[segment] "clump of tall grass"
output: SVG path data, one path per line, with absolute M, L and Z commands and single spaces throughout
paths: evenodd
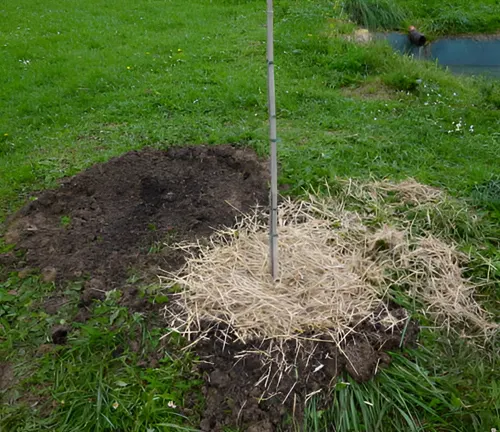
M 500 212 L 500 179 L 498 176 L 494 176 L 488 181 L 484 183 L 477 185 L 473 188 L 472 193 L 473 202 L 477 205 L 479 205 L 494 211 Z
M 304 419 L 306 430 L 313 432 L 324 432 L 332 430 L 339 432 L 360 432 L 364 431 L 377 432 L 386 432 L 405 431 L 418 432 L 424 430 L 425 425 L 420 418 L 433 418 L 433 430 L 452 427 L 442 412 L 452 412 L 455 408 L 453 404 L 455 395 L 444 389 L 438 377 L 433 376 L 416 361 L 409 360 L 405 356 L 398 354 L 393 354 L 391 368 L 382 371 L 378 379 L 360 385 L 350 378 L 344 379 L 339 378 L 331 394 L 331 402 L 328 408 L 318 411 L 318 401 L 313 399 L 307 407 Z
M 479 432 L 497 429 L 500 410 L 497 386 L 490 384 L 498 378 L 495 356 L 487 353 L 497 342 L 492 341 L 482 348 L 463 340 L 450 340 L 445 336 L 425 330 L 421 336 L 422 344 L 415 350 L 391 354 L 391 367 L 381 370 L 379 376 L 365 383 L 357 383 L 349 377 L 339 377 L 327 399 L 312 398 L 306 407 L 303 429 L 309 432 L 390 432 L 409 431 L 413 432 L 464 431 Z
M 343 5 L 343 12 L 348 15 L 351 20 L 364 27 L 374 30 L 391 30 L 400 29 L 405 20 L 406 15 L 402 8 L 393 0 L 344 0 Z
M 493 108 L 500 109 L 500 83 L 490 80 L 485 79 L 480 82 L 480 91 L 484 98 L 485 102 Z

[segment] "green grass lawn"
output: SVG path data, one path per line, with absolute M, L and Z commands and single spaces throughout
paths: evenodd
M 497 33 L 500 29 L 500 4 L 495 0 L 398 0 L 345 0 L 335 2 L 336 10 L 346 12 L 348 16 L 362 25 L 376 29 L 395 30 L 406 30 L 409 25 L 414 25 L 430 36 L 438 36 L 477 33 Z
M 261 154 L 267 154 L 267 125 L 264 0 L 145 0 L 141 2 L 90 0 L 19 0 L 1 5 L 2 27 L 0 39 L 0 222 L 18 208 L 34 191 L 55 186 L 57 179 L 129 150 L 149 146 L 164 149 L 174 145 L 230 143 L 254 148 Z M 397 56 L 384 43 L 361 47 L 338 37 L 347 27 L 336 20 L 334 3 L 324 0 L 282 0 L 276 2 L 276 71 L 279 138 L 280 180 L 293 195 L 339 177 L 413 178 L 439 187 L 478 206 L 478 212 L 487 213 L 488 232 L 498 232 L 500 168 L 500 84 L 479 79 L 455 77 L 433 65 Z M 39 353 L 50 327 L 68 318 L 78 297 L 54 318 L 39 311 L 38 303 L 52 287 L 42 284 L 36 275 L 25 280 L 13 275 L 0 280 L 0 350 L 22 378 L 9 404 L 0 406 L 0 430 L 13 431 L 65 430 L 69 431 L 104 430 L 173 430 L 171 424 L 196 426 L 196 410 L 189 415 L 164 406 L 169 400 L 181 406 L 191 388 L 186 375 L 190 359 L 170 358 L 162 347 L 161 368 L 134 367 L 138 352 L 117 352 L 116 348 L 138 331 L 144 344 L 141 356 L 157 350 L 158 331 L 150 330 L 136 315 L 120 309 L 111 298 L 96 307 L 95 316 L 87 326 L 81 326 L 66 346 L 49 353 Z M 430 383 L 402 402 L 429 405 L 434 411 L 420 411 L 426 430 L 486 431 L 498 426 L 499 397 L 494 357 L 427 334 L 429 355 L 419 354 L 418 365 Z M 417 2 L 410 0 L 397 2 L 417 17 L 416 24 L 437 34 L 446 31 L 498 31 L 500 6 L 497 1 Z M 400 376 L 395 368 L 372 386 L 337 397 L 333 414 L 347 404 L 355 414 L 358 398 L 370 392 L 379 392 L 380 413 L 387 409 L 383 396 L 393 391 Z M 339 430 L 373 430 L 380 417 L 352 417 Z M 480 239 L 486 262 L 497 266 L 500 259 L 495 239 L 489 241 Z M 40 394 L 52 409 L 43 412 L 30 404 L 29 393 Z M 319 429 L 322 421 L 330 417 L 313 410 L 310 430 Z M 493 268 L 481 261 L 474 270 L 481 275 Z M 475 24 L 469 27 L 455 24 L 462 15 Z M 111 322 L 122 320 L 112 331 L 104 330 Z M 490 297 L 498 295 L 498 284 L 487 293 Z M 432 399 L 433 386 L 437 386 L 439 395 Z
M 416 0 L 397 0 L 398 3 L 409 12 L 408 17 L 425 30 L 435 34 L 491 33 L 497 33 L 500 29 L 500 3 L 495 0 L 450 0 L 446 1 L 432 0 L 414 1 Z
M 457 0 L 449 1 L 427 0 L 420 1 L 410 0 L 402 0 L 400 3 L 410 11 L 410 16 L 416 21 L 416 25 L 420 25 L 429 32 L 437 34 L 487 33 L 497 33 L 500 29 L 500 3 L 495 0 Z
M 189 143 L 249 143 L 264 151 L 266 143 L 265 16 L 261 2 L 197 1 L 188 8 L 185 2 L 148 1 L 136 7 L 125 1 L 111 3 L 71 1 L 60 4 L 47 0 L 38 4 L 25 0 L 4 8 L 4 29 L 0 37 L 2 89 L 0 119 L 0 176 L 0 206 L 3 215 L 32 189 L 54 184 L 54 180 L 129 149 L 150 145 L 160 147 Z M 466 196 L 476 184 L 480 184 L 499 174 L 499 112 L 484 99 L 485 87 L 466 80 L 458 80 L 430 65 L 418 64 L 395 56 L 386 46 L 360 47 L 326 36 L 336 30 L 327 28 L 326 20 L 334 14 L 330 3 L 323 1 L 277 3 L 276 43 L 277 85 L 283 179 L 294 183 L 315 181 L 326 175 L 368 175 L 399 177 L 414 176 L 422 181 L 442 186 Z M 344 94 L 340 87 L 357 84 L 378 77 L 391 88 L 405 90 L 385 100 L 359 98 Z M 461 118 L 466 124 L 460 133 L 448 133 Z M 499 87 L 495 84 L 496 104 L 500 104 Z

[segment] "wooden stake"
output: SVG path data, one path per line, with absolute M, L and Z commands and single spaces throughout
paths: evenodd
M 276 280 L 278 277 L 278 244 L 277 221 L 278 194 L 277 179 L 278 174 L 277 159 L 277 138 L 276 115 L 275 88 L 274 61 L 273 11 L 273 0 L 267 0 L 267 53 L 268 75 L 268 99 L 269 115 L 270 137 L 271 175 L 270 208 L 270 250 L 271 272 L 272 277 Z

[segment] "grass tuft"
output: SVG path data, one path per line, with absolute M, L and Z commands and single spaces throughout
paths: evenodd
M 306 411 L 304 430 L 311 432 L 324 432 L 333 430 L 337 432 L 372 432 L 427 431 L 431 432 L 446 431 L 466 432 L 492 430 L 499 427 L 500 399 L 499 387 L 494 384 L 498 377 L 498 372 L 495 368 L 495 360 L 487 355 L 473 364 L 467 364 L 477 347 L 469 346 L 465 342 L 453 343 L 453 348 L 446 359 L 433 342 L 431 351 L 421 346 L 416 350 L 400 354 L 393 353 L 391 366 L 383 370 L 374 380 L 360 385 L 348 377 L 338 380 L 328 401 L 313 400 Z M 470 381 L 473 370 L 480 371 L 481 379 L 477 382 Z M 426 330 L 424 337 L 434 337 Z M 457 369 L 461 363 L 466 365 L 462 370 Z M 483 389 L 483 394 L 477 394 L 478 387 Z
M 343 5 L 344 12 L 349 16 L 351 20 L 362 26 L 372 30 L 395 30 L 400 29 L 406 18 L 405 13 L 398 3 L 393 0 L 344 0 Z

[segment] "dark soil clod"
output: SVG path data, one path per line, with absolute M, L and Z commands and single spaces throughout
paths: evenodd
M 69 327 L 61 325 L 53 328 L 51 333 L 52 343 L 58 345 L 62 345 L 66 344 L 69 331 Z

